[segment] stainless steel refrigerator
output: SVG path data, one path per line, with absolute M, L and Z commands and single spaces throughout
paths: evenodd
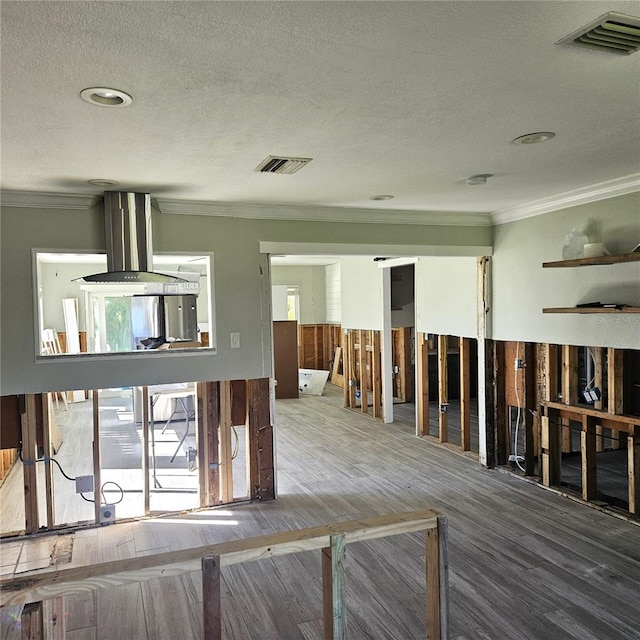
M 167 342 L 180 341 L 198 341 L 197 312 L 197 295 L 190 295 L 134 296 L 131 301 L 132 337 L 132 350 L 156 348 Z

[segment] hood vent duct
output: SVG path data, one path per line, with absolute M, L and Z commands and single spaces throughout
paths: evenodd
M 95 283 L 172 282 L 185 282 L 184 279 L 165 274 L 153 272 L 152 258 L 151 207 L 151 198 L 149 193 L 115 192 L 105 192 L 104 197 L 105 233 L 107 256 L 107 272 L 85 276 L 82 280 Z
M 609 12 L 577 31 L 561 39 L 557 44 L 565 44 L 579 46 L 620 55 L 628 55 L 640 50 L 640 18 L 621 14 L 613 12 Z

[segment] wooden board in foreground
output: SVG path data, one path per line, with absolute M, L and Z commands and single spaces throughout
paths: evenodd
M 142 582 L 162 577 L 174 576 L 200 570 L 202 558 L 220 556 L 220 566 L 225 566 L 298 552 L 321 549 L 330 546 L 332 535 L 343 534 L 346 543 L 368 540 L 393 535 L 437 528 L 438 514 L 431 510 L 420 510 L 366 519 L 362 519 L 233 541 L 90 565 L 60 569 L 55 568 L 21 574 L 20 576 L 0 581 L 0 606 L 37 602 L 51 598 L 83 593 L 110 587 Z

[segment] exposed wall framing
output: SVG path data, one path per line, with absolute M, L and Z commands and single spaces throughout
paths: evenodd
M 266 500 L 275 498 L 273 429 L 271 415 L 270 381 L 267 377 L 263 379 L 214 382 L 200 382 L 196 384 L 196 442 L 197 446 L 199 507 L 205 507 L 228 503 L 243 499 Z M 51 459 L 55 452 L 53 443 L 51 402 L 49 394 L 28 394 L 19 397 L 18 414 L 20 419 L 23 466 L 25 516 L 24 533 L 31 534 L 57 526 L 54 520 L 55 508 Z M 233 463 L 231 429 L 244 426 L 246 430 L 246 454 L 247 496 L 234 498 L 232 467 Z M 92 461 L 95 492 L 94 523 L 100 523 L 100 481 L 100 390 L 91 390 L 93 439 Z M 144 514 L 150 514 L 151 473 L 149 428 L 141 428 L 142 464 L 144 504 Z M 148 387 L 141 387 L 142 424 L 150 425 L 150 395 Z M 39 490 L 37 464 L 44 464 L 44 491 Z M 46 523 L 40 521 L 40 506 L 46 507 Z
M 343 331 L 343 347 L 341 348 L 343 361 L 343 367 L 346 377 L 344 389 L 344 403 L 345 407 L 367 413 L 371 412 L 374 418 L 382 418 L 382 388 L 381 365 L 380 332 L 371 330 L 358 330 L 352 329 Z
M 332 370 L 336 346 L 341 346 L 341 326 L 334 324 L 311 324 L 307 325 L 298 325 L 298 362 L 300 368 L 323 370 Z

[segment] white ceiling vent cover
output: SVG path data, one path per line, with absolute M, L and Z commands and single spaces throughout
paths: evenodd
M 621 14 L 613 12 L 609 12 L 577 31 L 559 40 L 556 44 L 568 44 L 621 55 L 628 55 L 640 50 L 640 18 Z
M 256 167 L 255 171 L 265 173 L 290 174 L 296 173 L 310 162 L 313 158 L 305 158 L 268 156 L 267 158 Z

